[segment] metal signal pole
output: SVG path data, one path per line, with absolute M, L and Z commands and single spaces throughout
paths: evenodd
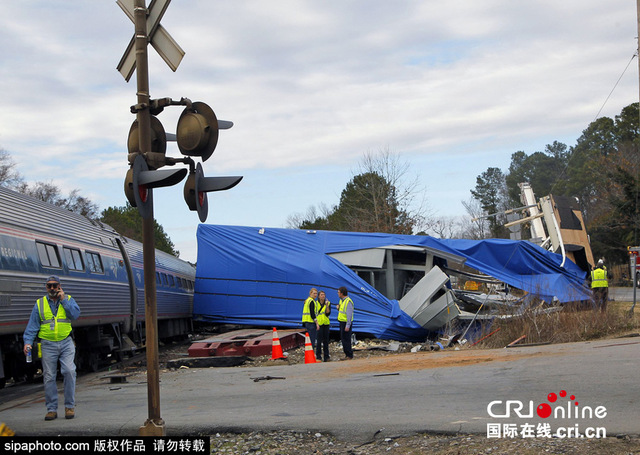
M 128 159 L 130 166 L 125 178 L 125 194 L 132 206 L 137 207 L 142 219 L 147 371 L 148 399 L 148 419 L 139 430 L 140 436 L 165 436 L 165 423 L 160 415 L 158 334 L 153 203 L 153 188 L 176 185 L 188 174 L 187 169 L 157 170 L 161 166 L 182 163 L 189 165 L 189 176 L 183 192 L 189 209 L 197 212 L 201 222 L 206 220 L 208 211 L 207 192 L 228 190 L 238 184 L 243 177 L 205 177 L 200 162 L 196 166 L 192 157 L 200 157 L 203 162 L 209 158 L 217 145 L 219 129 L 230 129 L 234 123 L 227 121 L 219 121 L 210 107 L 202 102 L 192 102 L 186 97 L 175 103 L 169 98 L 150 100 L 149 87 L 148 44 L 152 45 L 171 70 L 176 71 L 185 53 L 160 23 L 171 0 L 152 0 L 147 8 L 144 0 L 117 0 L 116 2 L 134 24 L 134 34 L 117 67 L 127 82 L 137 71 L 137 104 L 131 108 L 131 112 L 136 114 L 136 120 L 130 130 L 128 140 Z M 165 107 L 173 105 L 186 106 L 178 122 L 175 140 L 181 153 L 188 158 L 166 158 L 166 132 L 155 116 Z
M 145 295 L 145 322 L 147 373 L 148 405 L 148 418 L 139 431 L 140 436 L 165 436 L 165 424 L 160 415 L 159 364 L 157 322 L 155 255 L 153 202 L 151 198 L 150 211 L 150 216 L 142 217 L 144 283 Z M 149 41 L 147 30 L 147 11 L 144 0 L 134 0 L 135 49 L 137 81 L 137 116 L 140 153 L 149 157 L 152 150 L 151 143 L 149 79 L 147 45 Z M 148 187 L 148 197 L 152 197 L 152 189 Z

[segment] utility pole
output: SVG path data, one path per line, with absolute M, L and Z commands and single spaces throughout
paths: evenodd
M 638 87 L 639 93 L 639 97 L 638 99 L 640 103 L 640 0 L 636 0 L 637 12 L 637 28 L 638 32 L 637 43 L 638 43 L 636 55 L 637 61 L 638 59 L 639 79 Z M 638 175 L 636 175 L 636 192 L 634 226 L 634 245 L 638 245 L 637 231 L 638 229 L 638 200 L 639 196 L 638 179 Z M 639 130 L 640 128 L 640 104 L 639 105 Z M 640 147 L 640 144 L 637 143 L 636 147 Z M 634 289 L 635 292 L 635 286 Z M 634 300 L 635 303 L 635 297 Z

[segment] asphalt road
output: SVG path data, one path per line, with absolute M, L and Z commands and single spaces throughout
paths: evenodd
M 634 292 L 633 287 L 609 287 L 609 298 L 612 300 L 622 302 L 634 302 Z M 636 301 L 640 299 L 640 289 L 636 289 Z
M 377 431 L 379 437 L 418 432 L 458 432 L 486 434 L 488 424 L 533 425 L 548 423 L 551 428 L 604 428 L 608 436 L 640 433 L 640 408 L 638 388 L 638 359 L 640 355 L 640 338 L 623 338 L 612 340 L 491 350 L 421 352 L 330 363 L 228 368 L 188 369 L 161 372 L 161 415 L 165 422 L 167 435 L 208 434 L 231 430 L 297 429 L 331 433 L 357 441 L 369 440 Z M 44 422 L 45 407 L 41 391 L 0 405 L 0 419 L 20 435 L 136 435 L 148 417 L 147 388 L 144 374 L 129 377 L 126 383 L 113 384 L 97 373 L 78 380 L 76 419 Z M 557 415 L 542 419 L 535 412 L 540 405 L 594 411 L 599 407 L 602 418 L 596 416 L 561 418 Z M 513 405 L 523 404 L 522 416 L 516 415 Z M 507 413 L 506 400 L 513 401 L 508 417 L 496 416 Z M 559 397 L 555 403 L 547 397 L 553 392 Z

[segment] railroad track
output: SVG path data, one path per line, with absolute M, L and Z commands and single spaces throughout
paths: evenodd
M 43 399 L 43 393 L 42 374 L 37 374 L 29 381 L 21 381 L 16 383 L 12 381 L 8 382 L 4 388 L 0 389 L 0 412 L 7 410 L 26 402 L 37 399 Z M 138 350 L 135 354 L 118 362 L 97 366 L 95 371 L 78 371 L 78 380 L 89 375 L 108 373 L 136 366 L 141 370 L 146 368 L 146 350 L 143 348 Z M 181 343 L 162 346 L 159 349 L 159 354 L 164 357 L 171 357 L 171 352 L 184 346 L 185 353 L 190 342 L 186 341 Z M 10 407 L 4 407 L 15 400 L 19 400 Z M 62 380 L 60 375 L 58 375 L 59 387 Z

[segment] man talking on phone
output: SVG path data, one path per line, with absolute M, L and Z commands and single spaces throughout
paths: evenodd
M 44 420 L 53 420 L 57 418 L 58 400 L 58 394 L 56 382 L 57 364 L 59 360 L 64 381 L 65 419 L 72 419 L 75 415 L 75 397 L 76 367 L 74 362 L 75 354 L 75 345 L 71 335 L 71 321 L 77 319 L 80 314 L 80 308 L 74 299 L 69 295 L 65 294 L 60 284 L 60 279 L 56 276 L 50 276 L 46 282 L 47 295 L 37 300 L 32 311 L 28 324 L 23 335 L 25 356 L 32 350 L 36 336 L 41 339 L 43 378 L 47 411 Z

